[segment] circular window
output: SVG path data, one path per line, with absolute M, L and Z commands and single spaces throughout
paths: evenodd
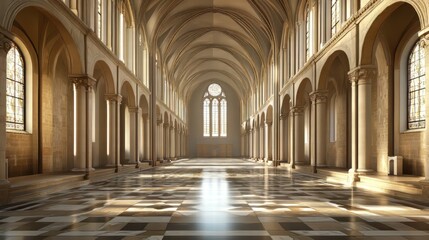
M 222 89 L 221 89 L 220 85 L 219 85 L 215 83 L 214 83 L 210 85 L 209 84 L 208 90 L 209 94 L 213 96 L 218 96 L 222 93 Z

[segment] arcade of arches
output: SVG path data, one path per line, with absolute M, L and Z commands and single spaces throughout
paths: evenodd
M 349 183 L 359 182 L 361 176 L 394 174 L 396 164 L 388 157 L 397 155 L 404 174 L 429 179 L 429 131 L 426 127 L 429 97 L 425 92 L 429 54 L 429 2 L 424 0 L 357 0 L 347 1 L 325 0 L 206 0 L 202 1 L 188 0 L 42 0 L 38 1 L 2 0 L 0 6 L 0 177 L 2 197 L 7 195 L 11 179 L 30 175 L 81 172 L 88 178 L 96 169 L 112 169 L 118 173 L 126 166 L 157 165 L 183 158 L 208 157 L 244 158 L 290 169 L 331 169 L 347 172 Z

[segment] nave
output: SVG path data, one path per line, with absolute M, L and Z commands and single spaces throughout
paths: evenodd
M 23 202 L 2 207 L 0 213 L 0 238 L 9 239 L 72 239 L 267 239 L 427 239 L 429 234 L 429 203 L 407 200 L 325 182 L 312 176 L 239 159 L 193 159 L 177 161 L 171 164 L 136 172 L 128 175 L 53 194 L 42 200 Z

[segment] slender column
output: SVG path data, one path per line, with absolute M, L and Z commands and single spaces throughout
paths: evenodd
M 303 137 L 304 129 L 304 123 L 303 119 L 304 115 L 304 108 L 302 107 L 294 107 L 292 111 L 293 111 L 294 123 L 294 165 L 297 164 L 304 164 L 304 141 Z
M 266 157 L 269 161 L 273 160 L 273 154 L 272 137 L 272 130 L 273 122 L 267 122 L 266 125 L 266 134 L 267 138 L 266 145 L 267 145 L 266 150 Z
M 96 80 L 92 78 L 87 75 L 74 75 L 70 77 L 75 85 L 76 93 L 76 122 L 77 120 L 76 127 L 76 148 L 77 150 L 74 165 L 73 171 L 84 171 L 87 173 L 84 178 L 89 178 L 89 172 L 92 168 L 92 141 L 91 120 L 92 114 L 90 101 L 91 97 L 92 88 L 95 84 Z
M 138 113 L 139 109 L 137 107 L 135 108 L 130 107 L 128 110 L 129 110 L 130 118 L 130 162 L 132 163 L 136 163 L 136 167 L 138 168 L 138 156 L 137 149 L 138 149 L 137 145 L 138 143 L 136 138 L 138 133 L 138 123 L 137 119 L 139 115 Z
M 158 120 L 157 123 L 157 132 L 158 132 L 157 136 L 159 136 L 158 139 L 158 146 L 157 150 L 158 152 L 157 157 L 158 155 L 158 160 L 162 160 L 164 155 L 163 148 L 163 140 L 164 136 L 163 131 L 163 124 L 162 120 Z
M 351 167 L 349 170 L 349 183 L 353 183 L 359 180 L 357 172 L 358 165 L 357 148 L 358 150 L 357 133 L 357 120 L 358 112 L 357 114 L 358 109 L 357 102 L 357 79 L 355 76 L 355 74 L 349 73 L 349 78 L 351 85 L 351 149 Z
M 284 128 L 285 120 L 285 115 L 283 114 L 281 114 L 280 117 L 279 132 L 280 130 L 279 149 L 279 159 L 282 163 L 285 159 L 284 155 L 286 151 L 285 147 L 285 126 Z
M 163 149 L 164 151 L 162 160 L 167 160 L 168 158 L 168 129 L 169 127 L 167 123 L 164 123 L 163 128 L 163 133 L 164 137 L 163 141 L 164 139 L 162 146 L 163 144 Z
M 78 15 L 77 2 L 77 0 L 70 0 L 70 8 L 72 12 L 76 15 Z
M 260 160 L 264 160 L 264 137 L 265 139 L 264 132 L 264 125 L 266 124 L 262 123 L 261 124 L 259 127 L 260 131 L 259 129 L 259 143 L 260 141 L 259 150 L 259 158 Z
M 371 141 L 370 137 L 371 131 L 371 82 L 376 76 L 376 69 L 371 66 L 361 66 L 351 71 L 351 77 L 357 84 L 357 118 L 358 116 L 357 123 L 358 153 L 358 165 L 357 172 L 362 174 L 367 173 L 373 171 L 370 167 L 370 159 Z
M 12 42 L 7 38 L 4 35 L 0 34 L 0 203 L 4 203 L 8 201 L 9 183 L 7 173 L 8 170 L 6 166 L 6 95 L 6 62 L 7 52 L 10 50 Z
M 110 116 L 109 123 L 110 123 L 109 130 L 109 162 L 108 166 L 115 166 L 115 172 L 118 172 L 119 168 L 120 156 L 120 144 L 119 139 L 120 135 L 119 130 L 120 116 L 120 105 L 122 100 L 122 96 L 118 94 L 106 94 L 106 98 L 109 102 L 109 108 L 110 106 L 109 112 Z
M 312 132 L 317 135 L 311 137 L 315 139 L 314 143 L 315 147 L 315 166 L 321 167 L 326 166 L 326 120 L 327 118 L 326 113 L 326 109 L 327 91 L 316 91 L 311 94 L 310 97 L 313 104 L 313 107 L 315 111 L 315 123 L 313 128 L 316 128 Z
M 251 159 L 252 157 L 252 130 L 253 129 L 249 128 L 248 141 L 248 159 Z
M 289 157 L 290 161 L 288 162 L 291 164 L 291 168 L 294 169 L 295 169 L 295 162 L 296 164 L 295 155 L 295 145 L 296 147 L 295 136 L 296 132 L 297 132 L 295 128 L 295 109 L 293 108 L 291 108 L 289 114 L 291 120 L 288 127 L 290 130 L 289 135 L 290 143 L 289 150 L 290 148 Z
M 174 131 L 174 126 L 170 126 L 170 158 L 168 159 L 173 160 L 176 153 L 176 140 L 175 142 L 176 138 L 173 136 L 175 136 Z

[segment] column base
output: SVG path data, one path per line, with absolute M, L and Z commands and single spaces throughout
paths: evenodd
M 10 182 L 7 180 L 0 180 L 0 204 L 5 204 L 9 202 L 9 196 Z
M 374 173 L 374 170 L 370 169 L 357 169 L 356 172 L 360 175 L 370 175 Z
M 422 190 L 422 193 L 423 197 L 429 198 L 429 181 L 428 179 L 424 179 L 426 180 L 423 180 L 419 182 L 421 186 Z
M 88 170 L 85 168 L 74 168 L 70 171 L 75 172 L 85 172 Z M 93 171 L 96 169 L 92 168 L 89 168 L 89 171 Z
M 357 173 L 355 169 L 349 169 L 348 174 L 348 179 L 347 181 L 349 185 L 354 186 L 356 182 L 359 182 L 360 180 L 358 172 Z

